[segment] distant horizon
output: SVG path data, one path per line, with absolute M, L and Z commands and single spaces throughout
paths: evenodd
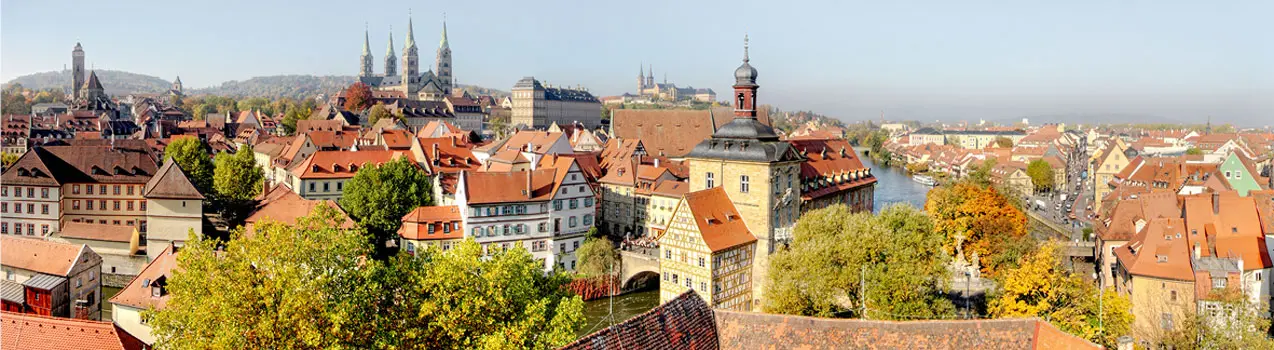
M 789 110 L 808 110 L 849 121 L 876 120 L 883 111 L 889 120 L 990 120 L 1049 115 L 1141 115 L 1186 122 L 1211 118 L 1247 126 L 1268 126 L 1274 119 L 1274 46 L 1262 33 L 1274 32 L 1262 14 L 1274 13 L 1274 3 L 1252 0 L 1218 4 L 1177 3 L 1131 4 L 1091 0 L 1057 4 L 944 3 L 903 4 L 815 1 L 804 4 L 655 1 L 639 5 L 611 4 L 584 6 L 497 1 L 481 8 L 399 1 L 376 6 L 377 12 L 341 10 L 349 4 L 322 0 L 302 6 L 265 2 L 174 3 L 148 0 L 119 3 L 81 3 L 65 0 L 37 2 L 3 2 L 0 11 L 0 80 L 7 82 L 21 75 L 61 70 L 70 63 L 70 51 L 77 41 L 83 43 L 89 67 L 150 75 L 169 80 L 180 75 L 187 88 L 204 88 L 265 75 L 355 76 L 366 27 L 376 72 L 381 72 L 391 24 L 395 54 L 400 59 L 410 10 L 422 71 L 432 66 L 445 12 L 457 83 L 506 90 L 527 75 L 557 85 L 581 85 L 600 96 L 634 93 L 637 73 L 654 67 L 656 80 L 715 90 L 720 96 L 729 92 L 733 70 L 741 62 L 743 34 L 752 36 L 751 62 L 759 71 L 760 101 Z M 59 13 L 58 26 L 49 26 L 42 13 Z M 104 25 L 100 18 L 148 18 Z

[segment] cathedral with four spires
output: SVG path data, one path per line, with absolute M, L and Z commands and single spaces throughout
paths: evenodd
M 402 67 L 399 71 L 391 32 L 389 39 L 384 64 L 384 74 L 374 73 L 374 59 L 370 51 L 370 41 L 366 31 L 360 62 L 359 81 L 377 90 L 402 92 L 406 98 L 414 100 L 439 101 L 451 93 L 453 87 L 452 60 L 447 36 L 446 21 L 444 20 L 439 46 L 437 51 L 434 69 L 421 72 L 419 66 L 418 50 L 414 36 L 412 22 L 409 16 L 408 28 L 402 52 Z

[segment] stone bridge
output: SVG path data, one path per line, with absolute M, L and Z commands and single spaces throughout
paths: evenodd
M 660 277 L 660 269 L 657 248 L 634 248 L 631 250 L 621 250 L 621 263 L 620 280 L 623 284 L 623 290 L 628 291 L 640 287 L 653 280 L 657 283 Z

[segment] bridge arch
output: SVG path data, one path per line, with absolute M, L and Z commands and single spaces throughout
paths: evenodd
M 625 291 L 645 285 L 651 281 L 658 283 L 660 276 L 659 260 L 657 256 L 631 251 L 621 251 L 621 267 L 620 280 Z

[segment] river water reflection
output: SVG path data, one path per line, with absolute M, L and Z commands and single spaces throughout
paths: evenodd
M 856 149 L 865 166 L 870 167 L 877 180 L 875 189 L 874 208 L 877 212 L 886 207 L 898 203 L 908 203 L 922 210 L 927 192 L 931 187 L 915 182 L 901 168 L 878 165 L 869 157 L 862 153 L 863 149 Z M 614 322 L 619 323 L 649 310 L 659 304 L 659 293 L 657 288 L 613 297 Z M 585 325 L 579 332 L 579 336 L 586 335 L 606 327 L 611 322 L 606 319 L 611 312 L 611 299 L 604 298 L 586 302 L 584 306 Z
M 872 169 L 872 173 L 877 179 L 874 196 L 874 211 L 878 212 L 884 208 L 897 203 L 908 203 L 919 209 L 923 209 L 925 198 L 931 187 L 916 182 L 900 167 L 892 167 L 876 164 L 874 160 L 863 153 L 864 148 L 855 148 L 864 165 Z

